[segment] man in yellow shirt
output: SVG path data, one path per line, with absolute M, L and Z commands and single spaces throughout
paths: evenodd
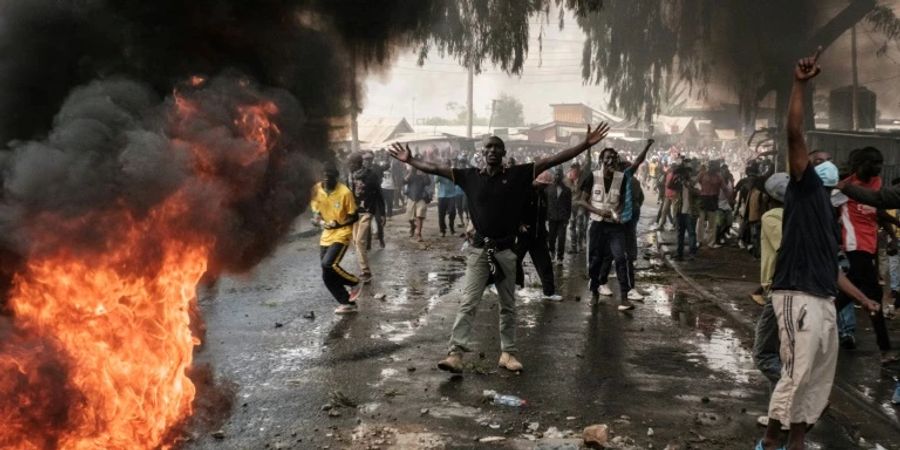
M 354 195 L 346 185 L 338 182 L 339 172 L 333 163 L 326 163 L 322 181 L 314 186 L 310 208 L 314 213 L 313 224 L 324 229 L 320 239 L 320 252 L 323 280 L 328 289 L 340 305 L 335 311 L 336 314 L 349 314 L 357 311 L 356 300 L 360 293 L 360 280 L 340 267 L 340 263 L 352 238 L 352 226 L 358 219 L 357 209 Z M 347 286 L 351 288 L 348 293 Z

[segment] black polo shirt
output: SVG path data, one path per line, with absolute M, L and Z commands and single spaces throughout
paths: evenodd
M 477 232 L 486 237 L 497 239 L 514 236 L 521 224 L 522 212 L 531 195 L 532 185 L 535 176 L 533 163 L 511 166 L 492 176 L 476 168 L 452 169 L 453 182 L 461 187 L 467 197 L 471 220 Z

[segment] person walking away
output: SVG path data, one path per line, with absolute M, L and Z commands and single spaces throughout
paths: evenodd
M 719 194 L 723 186 L 724 181 L 719 171 L 718 162 L 712 161 L 705 171 L 702 167 L 697 181 L 700 183 L 700 200 L 701 208 L 697 226 L 697 234 L 698 244 L 702 246 L 712 247 L 716 247 L 715 242 L 716 218 L 717 220 Z
M 675 169 L 681 165 L 681 161 L 671 164 L 667 170 L 661 171 L 660 176 L 661 183 L 658 189 L 662 194 L 662 205 L 658 212 L 656 223 L 656 229 L 664 231 L 667 221 L 675 222 L 673 212 L 672 203 L 677 196 L 677 192 L 668 187 L 673 179 Z
M 396 201 L 395 197 L 396 193 L 396 186 L 394 182 L 394 174 L 392 173 L 391 166 L 393 160 L 388 160 L 383 162 L 381 166 L 382 172 L 382 178 L 381 187 L 385 205 L 385 213 L 387 220 L 394 215 L 394 209 Z
M 419 242 L 423 242 L 422 233 L 423 224 L 426 217 L 428 204 L 431 200 L 430 185 L 430 178 L 414 167 L 407 176 L 405 182 L 408 201 L 407 208 L 407 216 L 410 226 L 410 237 L 415 238 Z
M 434 181 L 436 186 L 438 202 L 438 219 L 439 229 L 442 237 L 446 237 L 447 225 L 446 220 L 449 214 L 449 228 L 451 235 L 455 235 L 456 205 L 456 198 L 457 196 L 456 185 L 449 179 L 438 176 L 434 176 Z M 448 159 L 445 164 L 451 164 Z
M 554 170 L 553 184 L 548 187 L 546 191 L 547 201 L 547 217 L 549 225 L 548 240 L 549 253 L 551 257 L 555 257 L 557 265 L 562 265 L 566 246 L 566 232 L 569 220 L 572 213 L 572 191 L 564 182 L 564 177 L 561 170 Z
M 384 208 L 381 190 L 381 179 L 372 168 L 373 154 L 367 151 L 361 153 L 361 164 L 353 169 L 351 176 L 353 190 L 358 206 L 358 219 L 353 226 L 353 240 L 361 273 L 361 279 L 364 284 L 371 283 L 372 275 L 368 257 L 368 248 L 371 237 L 371 229 L 373 218 Z
M 455 206 L 459 222 L 458 226 L 461 230 L 465 229 L 467 223 L 468 211 L 467 200 L 463 191 L 459 186 L 455 186 L 456 191 L 455 202 Z M 456 168 L 464 168 L 468 167 L 467 158 L 461 154 L 456 163 Z
M 726 176 L 724 178 L 725 182 L 719 194 L 718 202 L 717 223 L 715 241 L 715 245 L 720 246 L 726 245 L 728 236 L 732 228 L 734 220 L 732 210 L 734 201 L 733 196 L 733 180 Z
M 406 177 L 408 173 L 405 165 L 393 159 L 391 160 L 390 169 L 391 175 L 393 179 L 393 184 L 396 190 L 402 190 L 404 186 Z M 406 195 L 400 195 L 400 192 L 395 192 L 394 201 L 394 207 L 399 208 L 404 207 L 406 202 Z
M 571 242 L 570 254 L 576 254 L 581 253 L 585 239 L 586 229 L 586 214 L 584 210 L 580 208 L 571 208 L 570 226 Z M 582 170 L 581 165 L 577 162 L 573 162 L 570 168 L 566 175 L 566 181 L 568 186 L 572 192 L 576 192 L 582 180 Z
M 325 163 L 322 181 L 314 186 L 310 207 L 314 215 L 313 224 L 323 229 L 320 239 L 320 257 L 324 284 L 340 306 L 335 310 L 335 314 L 349 314 L 357 311 L 356 301 L 361 291 L 361 284 L 359 279 L 341 268 L 340 264 L 352 237 L 352 227 L 358 218 L 356 204 L 353 193 L 346 185 L 338 182 L 339 172 L 334 163 Z M 346 287 L 350 287 L 349 293 Z
M 551 257 L 547 244 L 548 234 L 546 225 L 548 208 L 546 188 L 550 187 L 554 177 L 546 170 L 534 180 L 530 199 L 525 206 L 522 216 L 522 220 L 515 248 L 516 258 L 516 284 L 524 288 L 524 270 L 523 263 L 526 255 L 530 255 L 533 264 L 541 282 L 544 300 L 561 301 L 562 297 L 557 294 L 556 290 Z
M 609 131 L 609 126 L 603 122 L 594 130 L 589 125 L 583 143 L 536 162 L 504 168 L 503 161 L 506 151 L 504 142 L 496 136 L 486 138 L 482 152 L 485 164 L 483 168 L 452 169 L 412 157 L 409 149 L 395 142 L 390 151 L 393 157 L 427 173 L 449 178 L 462 188 L 470 202 L 469 209 L 473 231 L 469 236 L 469 246 L 466 251 L 466 272 L 464 282 L 464 297 L 457 314 L 451 334 L 448 356 L 437 364 L 440 369 L 456 373 L 462 372 L 463 352 L 471 351 L 474 316 L 488 282 L 492 282 L 498 291 L 499 299 L 501 356 L 498 365 L 510 371 L 521 371 L 523 366 L 516 357 L 517 349 L 516 345 L 515 268 L 516 255 L 512 250 L 527 195 L 537 174 L 570 160 L 602 140 Z
M 665 189 L 676 192 L 676 196 L 672 204 L 672 208 L 676 215 L 677 235 L 676 260 L 681 262 L 684 258 L 684 246 L 686 236 L 688 247 L 688 258 L 693 259 L 697 253 L 696 230 L 696 224 L 700 209 L 699 202 L 699 191 L 695 186 L 696 182 L 694 180 L 691 166 L 683 165 L 676 168 L 672 179 Z
M 876 264 L 878 233 L 878 209 L 861 203 L 851 198 L 840 209 L 843 249 L 849 263 L 847 278 L 870 298 L 881 298 L 881 291 Z M 850 176 L 843 180 L 845 185 L 854 185 L 870 190 L 879 190 L 882 184 L 880 174 L 884 160 L 879 150 L 872 147 L 866 147 L 855 152 L 851 161 L 853 171 Z M 890 340 L 883 313 L 879 312 L 870 316 L 878 347 L 882 353 L 882 362 L 887 363 L 892 361 Z M 839 295 L 836 304 L 838 312 L 851 307 L 852 299 L 845 295 Z M 848 342 L 855 343 L 854 329 L 847 329 L 841 339 L 842 346 L 856 347 Z
M 745 177 L 740 180 L 735 187 L 737 194 L 737 202 L 736 211 L 740 219 L 739 232 L 739 248 L 750 248 L 752 241 L 749 220 L 749 200 L 751 191 L 756 183 L 759 167 L 756 161 L 749 161 L 745 173 Z

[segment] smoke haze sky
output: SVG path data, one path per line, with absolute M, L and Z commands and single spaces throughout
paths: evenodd
M 528 56 L 522 76 L 509 76 L 493 66 L 488 66 L 482 74 L 476 76 L 474 88 L 474 109 L 478 116 L 489 117 L 491 100 L 505 92 L 523 102 L 525 121 L 529 124 L 551 121 L 550 103 L 581 102 L 605 111 L 608 97 L 602 86 L 584 84 L 581 75 L 581 54 L 585 36 L 571 15 L 566 18 L 565 27 L 560 31 L 556 12 L 551 12 L 549 24 L 535 17 L 531 19 L 531 33 Z M 454 115 L 445 109 L 448 102 L 455 102 L 464 106 L 466 101 L 466 70 L 455 61 L 432 53 L 421 68 L 416 63 L 416 51 L 410 50 L 401 54 L 384 73 L 369 75 L 364 84 L 364 103 L 362 117 L 405 117 L 412 125 L 413 120 L 436 116 L 449 118 Z M 900 93 L 893 88 L 900 79 L 900 46 L 890 44 L 887 54 L 878 57 L 875 53 L 880 44 L 879 36 L 863 24 L 858 29 L 859 81 L 878 95 L 878 108 L 884 117 L 900 117 Z M 826 95 L 830 88 L 851 84 L 849 30 L 827 49 L 821 59 L 824 72 L 819 81 L 817 95 Z M 691 98 L 691 103 L 736 101 L 719 87 L 712 85 L 707 100 Z M 895 12 L 900 13 L 900 0 L 887 0 L 878 3 L 891 5 Z M 542 27 L 544 32 L 543 51 L 539 50 L 537 37 Z M 839 9 L 821 12 L 824 17 L 834 16 Z

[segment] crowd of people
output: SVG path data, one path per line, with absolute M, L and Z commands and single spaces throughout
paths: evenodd
M 808 151 L 803 135 L 803 99 L 806 83 L 820 72 L 815 57 L 801 59 L 796 68 L 788 115 L 789 171 L 775 173 L 771 159 L 759 158 L 737 161 L 678 147 L 651 152 L 652 139 L 635 156 L 604 147 L 593 165 L 588 150 L 605 138 L 609 128 L 605 123 L 587 131 L 583 142 L 553 155 L 519 164 L 507 154 L 503 140 L 494 136 L 485 139 L 481 155 L 414 155 L 408 145 L 395 144 L 384 153 L 362 152 L 349 156 L 343 176 L 335 164 L 327 164 L 312 196 L 313 223 L 323 228 L 320 244 L 323 281 L 338 303 L 337 314 L 354 313 L 361 286 L 374 278 L 367 257 L 374 235 L 384 248 L 384 227 L 395 208 L 405 207 L 410 237 L 422 242 L 423 225 L 436 198 L 440 236 L 465 236 L 466 268 L 462 301 L 452 328 L 448 351 L 437 367 L 455 373 L 461 372 L 464 353 L 471 351 L 474 314 L 486 288 L 492 285 L 499 298 L 501 356 L 498 365 L 512 371 L 524 370 L 516 348 L 516 286 L 524 283 L 523 260 L 530 255 L 547 301 L 561 301 L 554 279 L 553 264 L 562 265 L 565 253 L 586 254 L 592 306 L 615 294 L 607 282 L 615 269 L 621 311 L 632 310 L 643 295 L 635 289 L 634 263 L 637 257 L 637 225 L 646 190 L 656 191 L 660 203 L 655 228 L 676 230 L 675 260 L 694 259 L 703 246 L 712 251 L 725 245 L 740 246 L 760 261 L 760 288 L 751 296 L 764 307 L 757 325 L 754 358 L 761 372 L 773 382 L 769 410 L 759 421 L 768 428 L 757 449 L 803 448 L 807 430 L 817 421 L 828 404 L 839 348 L 855 348 L 855 304 L 868 312 L 885 367 L 896 362 L 884 319 L 892 314 L 900 288 L 896 211 L 887 210 L 900 207 L 900 178 L 884 188 L 880 177 L 883 155 L 871 146 L 854 151 L 843 177 L 827 152 Z M 341 260 L 352 243 L 361 274 L 358 278 L 341 267 Z M 743 169 L 743 176 L 737 181 L 729 166 Z

